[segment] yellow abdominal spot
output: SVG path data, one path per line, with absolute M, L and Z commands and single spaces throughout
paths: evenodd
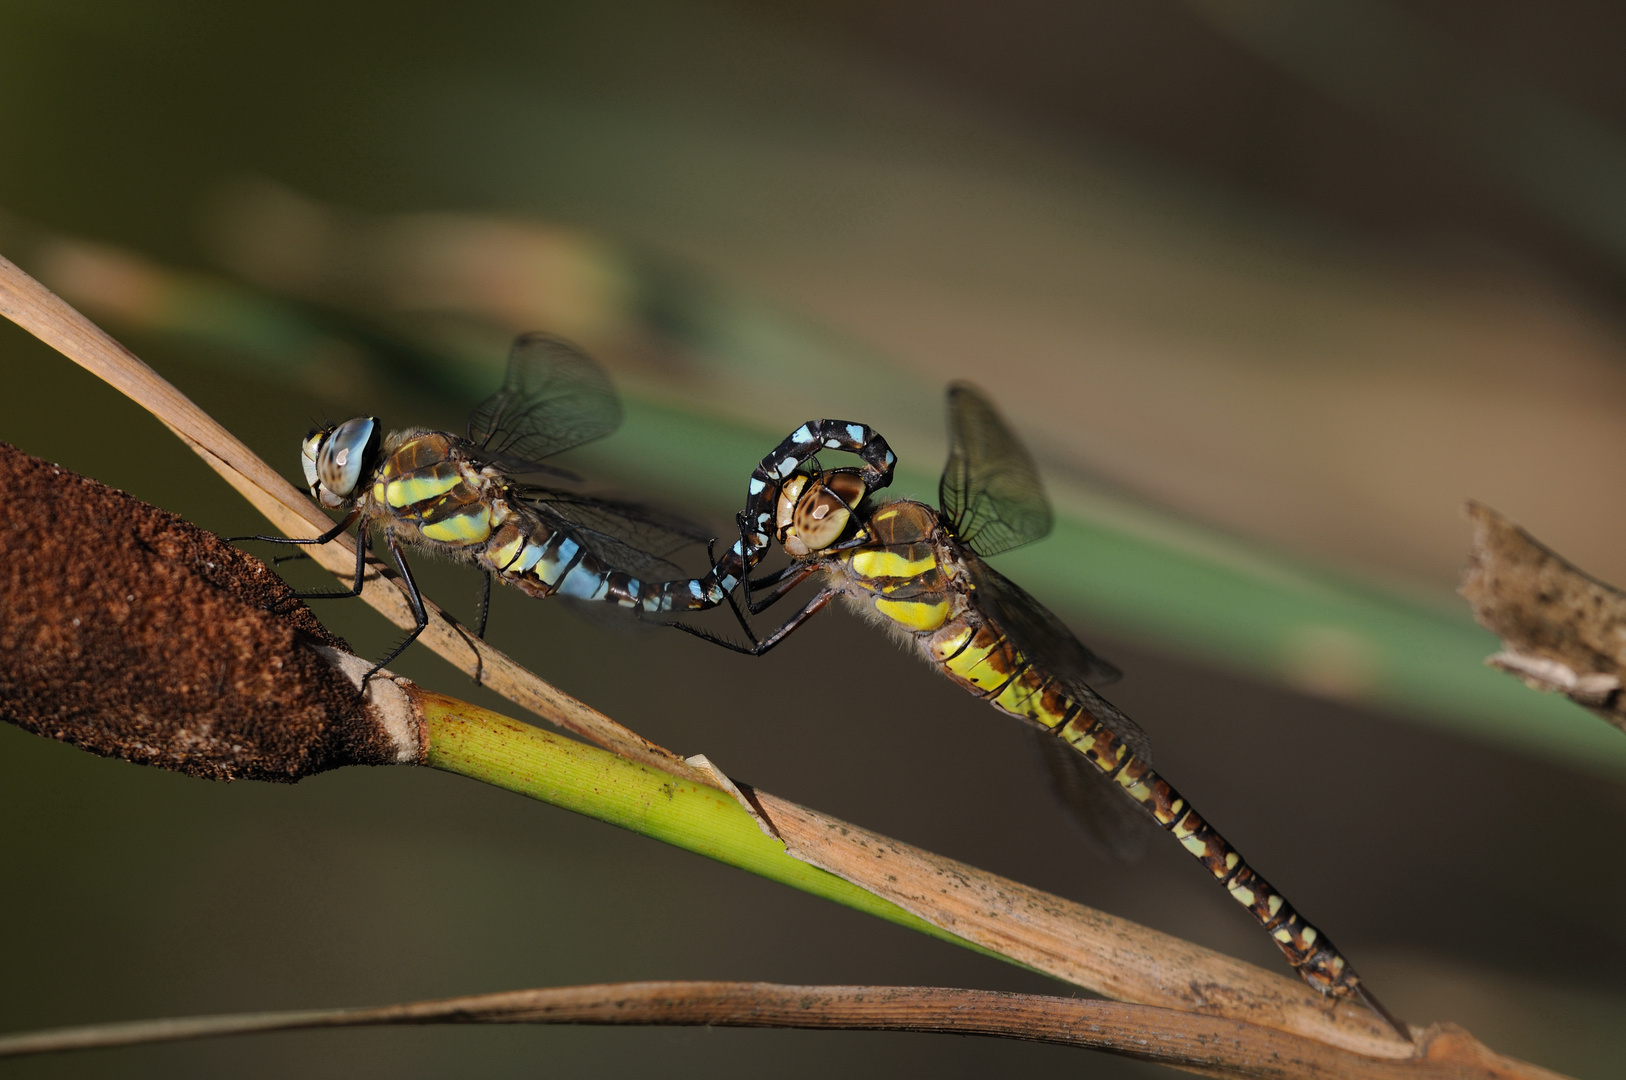
M 1029 681 L 1031 674 L 1027 677 L 1016 679 L 993 701 L 997 706 L 1016 716 L 1028 718 L 1048 728 L 1055 728 L 1064 718 L 1047 710 L 1043 704 L 1042 684 L 1036 687 Z
M 397 508 L 411 505 L 444 495 L 463 481 L 457 473 L 446 475 L 428 475 L 410 476 L 390 481 L 386 485 L 385 500 L 389 506 Z
M 993 647 L 980 647 L 973 645 L 967 645 L 956 654 L 944 661 L 945 667 L 951 672 L 964 678 L 969 678 L 969 672 L 984 660 Z
M 489 509 L 481 504 L 475 510 L 447 518 L 440 521 L 421 525 L 419 531 L 425 537 L 431 540 L 454 544 L 470 544 L 484 541 L 490 536 Z
M 1086 713 L 1081 712 L 1061 730 L 1061 736 L 1081 753 L 1093 756 L 1098 767 L 1109 772 L 1129 755 L 1127 745 L 1118 742 L 1114 747 L 1110 734 L 1103 732 L 1097 737 L 1095 724 Z M 1103 748 L 1113 746 L 1110 755 Z
M 1076 727 L 1070 723 L 1061 733 L 1063 738 L 1077 750 L 1081 753 L 1088 753 L 1093 750 L 1096 742 L 1094 734 L 1086 728 Z
M 1142 803 L 1152 797 L 1150 791 L 1144 782 L 1144 778 L 1136 778 L 1130 781 L 1126 781 L 1128 771 L 1127 768 L 1124 772 L 1120 772 L 1116 780 L 1131 797 Z
M 942 626 L 947 618 L 949 605 L 946 600 L 933 603 L 910 601 L 899 601 L 877 598 L 874 602 L 875 608 L 884 615 L 912 631 L 919 632 L 934 630 Z
M 871 578 L 911 578 L 935 569 L 936 559 L 930 555 L 920 560 L 911 560 L 893 551 L 860 551 L 853 555 L 851 562 L 854 572 L 861 576 Z
M 1011 676 L 994 665 L 984 662 L 997 650 L 997 645 L 994 649 L 980 650 L 969 648 L 952 662 L 945 665 L 946 669 L 979 690 L 990 691 L 1002 688 L 1011 681 Z
M 1268 912 L 1273 918 L 1277 913 L 1283 904 L 1283 900 L 1280 895 L 1272 894 L 1267 902 Z
M 1207 844 L 1205 840 L 1196 836 L 1188 836 L 1181 838 L 1181 844 L 1194 855 L 1200 858 L 1207 854 Z
M 1251 907 L 1255 901 L 1255 895 L 1252 890 L 1245 887 L 1234 887 L 1229 890 L 1235 899 L 1244 906 Z
M 493 565 L 500 569 L 509 567 L 513 561 L 522 545 L 526 542 L 524 535 L 516 532 L 514 538 L 509 542 L 487 552 L 487 557 Z
M 938 643 L 937 648 L 938 659 L 945 662 L 963 648 L 973 634 L 973 630 L 965 626 L 961 631 Z
M 1053 729 L 1060 725 L 1065 717 L 1065 713 L 1058 713 L 1052 712 L 1044 707 L 1041 694 L 1035 694 L 1030 700 L 1025 714 L 1044 727 Z

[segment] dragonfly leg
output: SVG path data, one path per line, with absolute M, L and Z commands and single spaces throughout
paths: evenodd
M 696 627 L 679 622 L 670 625 L 715 644 L 746 655 L 759 656 L 764 654 L 797 629 L 808 619 L 828 605 L 839 594 L 839 590 L 826 588 L 814 596 L 802 610 L 766 637 L 759 640 L 753 638 L 752 646 L 743 646 Z
M 794 588 L 818 571 L 821 567 L 812 563 L 793 563 L 778 571 L 747 583 L 747 601 L 751 614 L 758 615 L 780 600 Z M 752 589 L 764 590 L 759 599 L 751 594 Z
M 223 538 L 229 542 L 236 542 L 252 540 L 289 545 L 322 545 L 330 542 L 345 532 L 359 515 L 359 511 L 353 511 L 342 520 L 320 536 L 307 539 L 299 539 L 263 534 L 229 537 Z
M 353 511 L 320 536 L 306 539 L 291 538 L 262 534 L 224 538 L 230 542 L 236 542 L 252 540 L 287 545 L 324 545 L 336 539 L 346 531 L 359 515 L 359 511 Z M 364 533 L 358 536 L 356 571 L 353 586 L 349 590 L 296 593 L 296 597 L 301 600 L 339 598 L 347 598 L 360 595 L 365 575 L 365 563 L 368 541 Z M 276 559 L 274 564 L 284 560 Z
M 477 626 L 475 632 L 476 639 L 484 640 L 488 620 L 493 576 L 489 571 L 483 574 L 484 581 L 481 598 L 478 610 Z
M 339 599 L 359 596 L 362 592 L 365 578 L 367 553 L 370 545 L 370 538 L 364 533 L 359 535 L 356 547 L 356 567 L 352 587 L 347 590 L 336 590 L 296 593 L 296 597 L 301 600 L 320 599 Z
M 402 552 L 393 536 L 386 535 L 386 542 L 400 570 L 415 621 L 415 625 L 393 649 L 364 675 L 362 685 L 380 670 L 399 656 L 419 637 L 428 624 L 428 617 L 424 601 Z M 358 574 L 358 593 L 361 579 Z

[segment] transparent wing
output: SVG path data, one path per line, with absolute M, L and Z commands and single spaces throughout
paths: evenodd
M 1118 862 L 1133 862 L 1144 854 L 1147 838 L 1157 827 L 1153 820 L 1113 782 L 1108 779 L 1054 734 L 1030 727 L 1031 742 L 1043 763 L 1052 793 L 1066 807 L 1072 820 L 1081 828 L 1092 848 Z
M 1087 649 L 1059 618 L 1017 585 L 969 553 L 963 559 L 975 588 L 972 597 L 980 610 L 1008 638 L 1036 669 L 1056 679 L 1074 701 L 1086 707 L 1146 762 L 1151 762 L 1150 742 L 1144 730 L 1098 695 L 1093 687 L 1117 680 L 1122 672 Z
M 1032 457 L 1012 433 L 984 395 L 968 383 L 952 383 L 947 394 L 951 446 L 949 458 L 940 482 L 939 502 L 959 538 L 976 553 L 989 557 L 1044 537 L 1052 528 L 1053 516 Z
M 714 531 L 673 514 L 635 503 L 595 497 L 529 485 L 510 494 L 544 519 L 550 526 L 562 529 L 606 565 L 649 580 L 667 580 L 687 576 L 684 569 L 665 558 L 687 546 L 704 543 L 716 536 Z
M 481 452 L 513 468 L 520 463 L 537 464 L 552 455 L 611 433 L 622 421 L 622 408 L 607 376 L 597 364 L 570 343 L 541 333 L 518 337 L 512 348 L 503 387 L 473 410 L 468 423 L 469 439 Z

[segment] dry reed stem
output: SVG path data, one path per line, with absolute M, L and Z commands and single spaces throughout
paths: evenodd
M 342 1027 L 466 1023 L 703 1026 L 898 1031 L 992 1036 L 1091 1049 L 1160 1063 L 1202 1075 L 1303 1080 L 1563 1080 L 1556 1073 L 1490 1056 L 1456 1028 L 1431 1028 L 1416 1057 L 1404 1061 L 1366 1057 L 1254 1025 L 1152 1007 L 1100 1001 L 948 988 L 864 986 L 802 986 L 733 982 L 644 982 L 538 989 L 368 1008 L 229 1015 L 102 1025 L 0 1037 L 0 1057 L 264 1032 Z

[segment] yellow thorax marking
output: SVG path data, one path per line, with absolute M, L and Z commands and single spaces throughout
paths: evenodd
M 934 556 L 929 553 L 925 559 L 911 560 L 895 552 L 894 551 L 860 551 L 854 554 L 851 561 L 854 571 L 861 576 L 872 578 L 912 578 L 934 569 L 937 564 Z
M 436 522 L 424 524 L 419 527 L 420 533 L 428 539 L 447 543 L 466 544 L 481 542 L 490 537 L 489 508 L 482 503 L 470 511 L 452 516 Z
M 400 478 L 388 482 L 385 489 L 386 501 L 389 506 L 399 508 L 425 501 L 445 494 L 462 482 L 462 477 L 453 471 L 450 475 L 419 475 Z
M 876 609 L 886 616 L 913 631 L 922 632 L 938 629 L 947 619 L 949 607 L 948 600 L 931 603 L 915 601 L 900 601 L 878 598 L 873 601 Z

